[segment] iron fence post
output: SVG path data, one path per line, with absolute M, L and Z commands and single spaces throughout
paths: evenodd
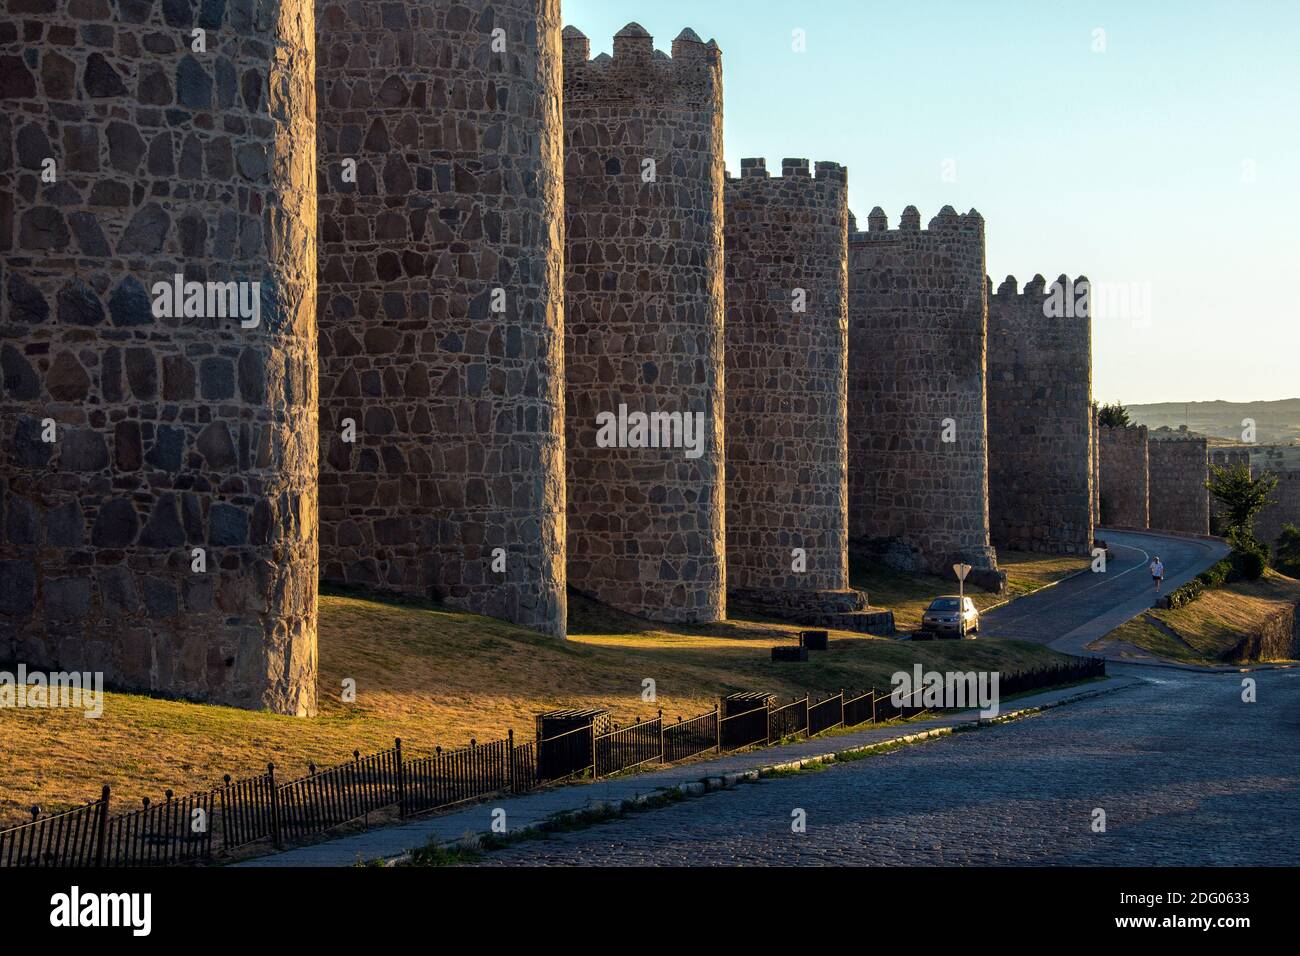
M 663 720 L 663 711 L 660 707 L 658 710 L 659 731 L 660 757 L 661 763 L 666 762 L 665 755 L 665 736 Z
M 720 700 L 715 705 L 714 713 L 715 717 L 715 730 L 716 738 L 715 753 L 721 753 L 721 713 Z
M 280 819 L 278 793 L 274 775 L 275 764 L 271 761 L 267 766 L 267 778 L 269 783 L 270 795 L 271 836 L 273 844 L 277 849 L 281 848 Z
M 106 847 L 108 818 L 110 801 L 110 786 L 106 784 L 102 786 L 100 813 L 97 823 L 97 842 L 95 858 L 95 867 L 102 867 L 104 863 L 104 856 Z
M 515 756 L 513 730 L 509 728 L 507 738 L 507 778 L 509 790 L 512 794 L 515 790 Z
M 589 725 L 591 737 L 592 777 L 593 782 L 597 779 L 597 736 L 594 718 Z
M 395 738 L 397 789 L 397 793 L 399 809 L 399 817 L 405 818 L 406 813 L 406 795 L 403 762 L 402 763 L 401 737 Z

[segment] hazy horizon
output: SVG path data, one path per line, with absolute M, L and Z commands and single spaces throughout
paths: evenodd
M 840 162 L 849 168 L 850 207 L 864 227 L 868 210 L 879 204 L 894 227 L 904 206 L 916 205 L 925 224 L 944 205 L 979 210 L 987 222 L 988 272 L 996 286 L 1003 278 L 1086 274 L 1095 283 L 1150 291 L 1149 317 L 1094 318 L 1094 397 L 1103 402 L 1268 401 L 1300 394 L 1294 363 L 1300 351 L 1300 308 L 1280 290 L 1300 256 L 1300 193 L 1290 179 L 1300 160 L 1299 4 L 1272 2 L 1154 4 L 923 0 L 908 5 L 845 0 L 713 0 L 707 4 L 677 0 L 563 0 L 564 20 L 589 36 L 593 54 L 610 51 L 613 33 L 633 19 L 650 31 L 663 51 L 685 26 L 719 43 L 724 65 L 726 165 L 735 174 L 741 157 L 766 157 L 771 170 L 787 155 Z M 794 29 L 806 31 L 805 52 L 791 49 Z M 1098 29 L 1104 30 L 1105 52 L 1094 52 Z

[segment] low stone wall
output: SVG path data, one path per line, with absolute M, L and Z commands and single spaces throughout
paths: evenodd
M 1256 633 L 1249 635 L 1222 656 L 1223 660 L 1233 663 L 1300 659 L 1300 605 L 1294 605 L 1280 610 L 1268 618 Z

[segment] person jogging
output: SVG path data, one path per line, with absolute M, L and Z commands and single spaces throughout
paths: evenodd
M 1161 586 L 1165 571 L 1164 566 L 1158 555 L 1153 558 L 1149 566 L 1149 569 L 1157 592 L 1161 591 Z

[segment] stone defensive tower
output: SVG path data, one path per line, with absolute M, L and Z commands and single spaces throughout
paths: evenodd
M 725 185 L 727 574 L 729 592 L 736 597 L 795 608 L 822 609 L 837 596 L 857 610 L 863 597 L 847 588 L 847 170 L 835 163 L 817 163 L 814 178 L 805 159 L 784 159 L 781 177 L 769 177 L 764 159 L 742 159 L 740 179 L 728 178 Z M 802 548 L 802 562 L 791 555 Z
M 703 622 L 725 617 L 723 322 L 723 172 L 721 56 L 716 46 L 685 29 L 672 44 L 672 58 L 654 49 L 652 37 L 637 24 L 629 24 L 614 37 L 613 54 L 589 59 L 589 42 L 578 30 L 566 27 L 564 39 L 565 196 L 567 237 L 565 330 L 568 577 L 573 588 L 620 609 L 664 621 Z M 656 416 L 647 428 L 639 425 L 639 416 Z M 682 444 L 689 437 L 695 447 L 662 447 Z
M 1244 465 L 1249 473 L 1251 469 L 1251 463 L 1249 449 L 1245 448 L 1216 447 L 1210 449 L 1210 466 L 1224 468 L 1234 468 L 1240 465 Z M 1222 523 L 1224 507 L 1211 493 L 1210 500 L 1211 513 L 1210 524 L 1212 534 L 1219 535 L 1223 533 Z
M 1155 530 L 1205 535 L 1209 533 L 1210 495 L 1205 485 L 1208 477 L 1208 446 L 1205 439 L 1175 439 L 1149 442 L 1148 450 L 1150 475 L 1149 498 L 1150 529 Z
M 415 2 L 356 3 L 321 0 L 319 7 L 319 100 L 321 368 L 321 560 L 324 580 L 437 597 L 451 605 L 563 636 L 565 627 L 563 443 L 563 300 L 560 13 L 558 0 L 467 0 L 455 4 Z
M 101 671 L 109 684 L 291 714 L 314 712 L 316 696 L 316 411 L 314 17 L 307 0 L 220 3 L 50 2 L 21 5 L 39 16 L 0 21 L 0 81 L 6 106 L 0 118 L 0 247 L 4 285 L 0 305 L 0 463 L 0 656 L 41 668 Z
M 976 210 L 962 216 L 947 206 L 922 230 L 918 211 L 909 205 L 893 231 L 879 206 L 870 213 L 867 231 L 849 233 L 849 530 L 851 546 L 879 554 L 893 567 L 951 575 L 951 564 L 961 559 L 980 570 L 972 578 L 982 586 L 994 585 L 996 556 L 990 544 L 986 415 L 986 296 L 984 222 Z
M 1041 275 L 1036 275 L 1020 293 L 1016 279 L 1010 276 L 988 298 L 988 406 L 989 506 L 992 541 L 998 548 L 1037 552 L 1091 554 L 1093 539 L 1093 473 L 1091 367 L 1091 326 L 1087 306 L 1088 282 L 1083 276 L 1072 282 L 1064 275 L 1049 287 Z
M 1115 427 L 1098 426 L 1098 452 L 1100 475 L 1099 523 L 1111 527 L 1144 530 L 1151 526 L 1149 520 L 1149 481 L 1148 430 L 1146 426 Z

